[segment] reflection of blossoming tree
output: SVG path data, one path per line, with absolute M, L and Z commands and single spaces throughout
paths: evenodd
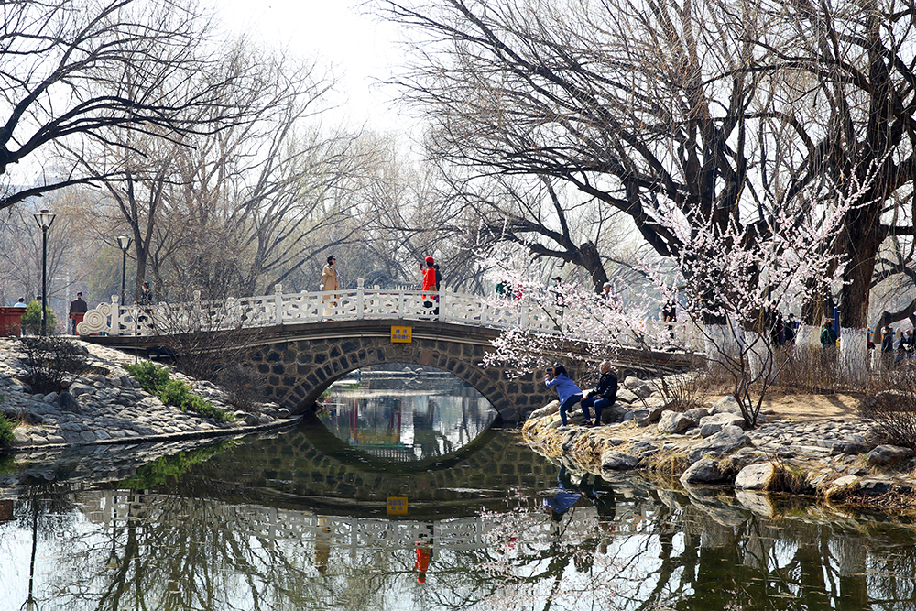
M 548 601 L 550 606 L 575 608 L 584 596 L 599 600 L 612 600 L 617 592 L 616 580 L 619 572 L 615 557 L 604 552 L 607 541 L 607 533 L 601 533 L 596 520 L 590 524 L 577 522 L 575 529 L 570 529 L 569 516 L 558 522 L 552 522 L 546 514 L 531 507 L 522 507 L 510 512 L 482 512 L 481 517 L 490 527 L 484 536 L 491 551 L 479 567 L 489 576 L 499 580 L 500 586 L 494 593 L 481 599 L 483 608 L 505 609 L 510 600 L 512 608 L 533 608 Z M 568 570 L 571 563 L 575 571 Z
M 686 215 L 672 203 L 656 221 L 679 241 L 675 254 L 660 265 L 646 262 L 643 267 L 649 281 L 640 289 L 629 287 L 638 294 L 639 307 L 627 307 L 613 294 L 607 299 L 598 298 L 576 283 L 566 283 L 556 294 L 544 289 L 542 281 L 527 274 L 525 253 L 508 251 L 506 246 L 489 250 L 481 261 L 491 279 L 504 278 L 522 287 L 527 305 L 553 314 L 557 333 L 549 337 L 512 330 L 502 334 L 489 361 L 513 364 L 520 370 L 543 364 L 546 354 L 573 354 L 565 346 L 572 341 L 584 342 L 595 358 L 606 358 L 624 346 L 650 348 L 662 346 L 669 338 L 661 326 L 653 333 L 647 326 L 647 310 L 653 311 L 671 299 L 678 299 L 681 313 L 694 325 L 704 340 L 706 360 L 727 373 L 732 382 L 732 390 L 748 426 L 755 426 L 764 396 L 787 360 L 770 334 L 774 313 L 795 310 L 827 293 L 834 278 L 842 272 L 842 263 L 831 252 L 845 214 L 860 204 L 870 184 L 852 183 L 844 190 L 822 185 L 812 186 L 810 192 L 798 194 L 791 201 L 759 206 L 756 222 L 715 221 L 700 214 Z M 846 375 L 855 376 L 858 364 L 865 365 L 865 334 L 850 332 L 843 351 Z

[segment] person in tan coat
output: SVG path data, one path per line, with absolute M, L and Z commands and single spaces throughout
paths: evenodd
M 337 272 L 335 266 L 336 258 L 332 255 L 327 257 L 327 265 L 322 269 L 321 288 L 322 291 L 328 291 L 339 290 L 339 281 Z M 336 306 L 336 295 L 322 295 L 322 301 L 325 315 L 332 315 L 332 308 Z

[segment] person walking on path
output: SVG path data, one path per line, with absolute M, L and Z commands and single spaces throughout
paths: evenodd
M 437 291 L 436 272 L 434 260 L 432 256 L 427 256 L 425 259 L 425 268 L 421 265 L 422 281 L 421 289 L 424 293 L 421 296 L 424 308 L 433 308 L 433 300 L 438 301 L 438 295 L 426 295 L 425 291 Z
M 339 279 L 336 268 L 336 259 L 333 255 L 327 256 L 327 263 L 322 270 L 321 287 L 321 291 L 332 291 L 339 290 Z M 333 313 L 332 308 L 336 307 L 336 295 L 326 295 L 322 295 L 322 300 L 324 315 L 329 316 Z
M 561 403 L 560 410 L 562 425 L 560 430 L 568 430 L 568 425 L 567 412 L 577 403 L 581 401 L 583 397 L 583 392 L 571 379 L 562 364 L 557 366 L 548 368 L 545 380 L 546 386 L 550 388 L 556 388 Z
M 17 302 L 13 307 L 27 308 L 29 306 L 26 302 L 24 297 L 20 297 Z
M 616 396 L 618 384 L 618 379 L 612 370 L 609 362 L 606 361 L 601 363 L 600 367 L 601 375 L 599 382 L 595 389 L 589 392 L 586 398 L 582 399 L 581 403 L 585 419 L 584 423 L 586 427 L 592 426 L 593 422 L 595 426 L 601 426 L 601 415 L 604 408 L 612 406 L 616 400 Z M 594 407 L 595 413 L 594 421 L 590 421 L 590 407 Z
M 70 302 L 69 316 L 71 329 L 71 334 L 76 335 L 76 328 L 78 323 L 81 322 L 83 317 L 88 310 L 88 305 L 83 299 L 82 292 L 77 292 L 76 299 Z

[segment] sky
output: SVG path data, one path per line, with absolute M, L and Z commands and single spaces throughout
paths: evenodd
M 338 91 L 344 95 L 343 108 L 336 111 L 337 117 L 356 127 L 366 124 L 368 128 L 383 132 L 399 131 L 404 123 L 393 102 L 395 92 L 390 88 L 376 83 L 388 78 L 398 65 L 397 27 L 361 12 L 354 0 L 267 0 L 259 3 L 248 0 L 209 0 L 229 31 L 246 31 L 256 40 L 311 58 L 317 55 L 334 66 L 334 73 L 339 79 Z

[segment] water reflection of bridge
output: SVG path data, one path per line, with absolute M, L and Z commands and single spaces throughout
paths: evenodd
M 427 520 L 404 518 L 336 516 L 311 511 L 245 504 L 218 504 L 209 509 L 209 519 L 217 518 L 221 528 L 227 528 L 240 537 L 251 537 L 271 549 L 282 541 L 319 542 L 331 544 L 337 550 L 348 550 L 353 558 L 359 549 L 400 550 L 413 547 L 421 537 L 429 537 L 434 547 L 453 550 L 471 550 L 492 547 L 495 541 L 487 536 L 500 526 L 492 516 L 477 516 Z M 132 520 L 141 521 L 155 520 L 172 496 L 128 490 L 109 490 L 79 493 L 81 510 L 90 521 L 107 529 L 119 527 Z M 538 511 L 526 513 L 527 531 L 533 535 L 524 543 L 532 544 L 549 543 L 559 538 L 574 542 L 595 536 L 599 518 L 594 507 L 582 506 L 575 509 L 560 533 L 547 514 Z M 638 532 L 643 521 L 651 521 L 654 512 L 650 506 L 629 502 L 618 504 L 613 531 L 621 534 Z

